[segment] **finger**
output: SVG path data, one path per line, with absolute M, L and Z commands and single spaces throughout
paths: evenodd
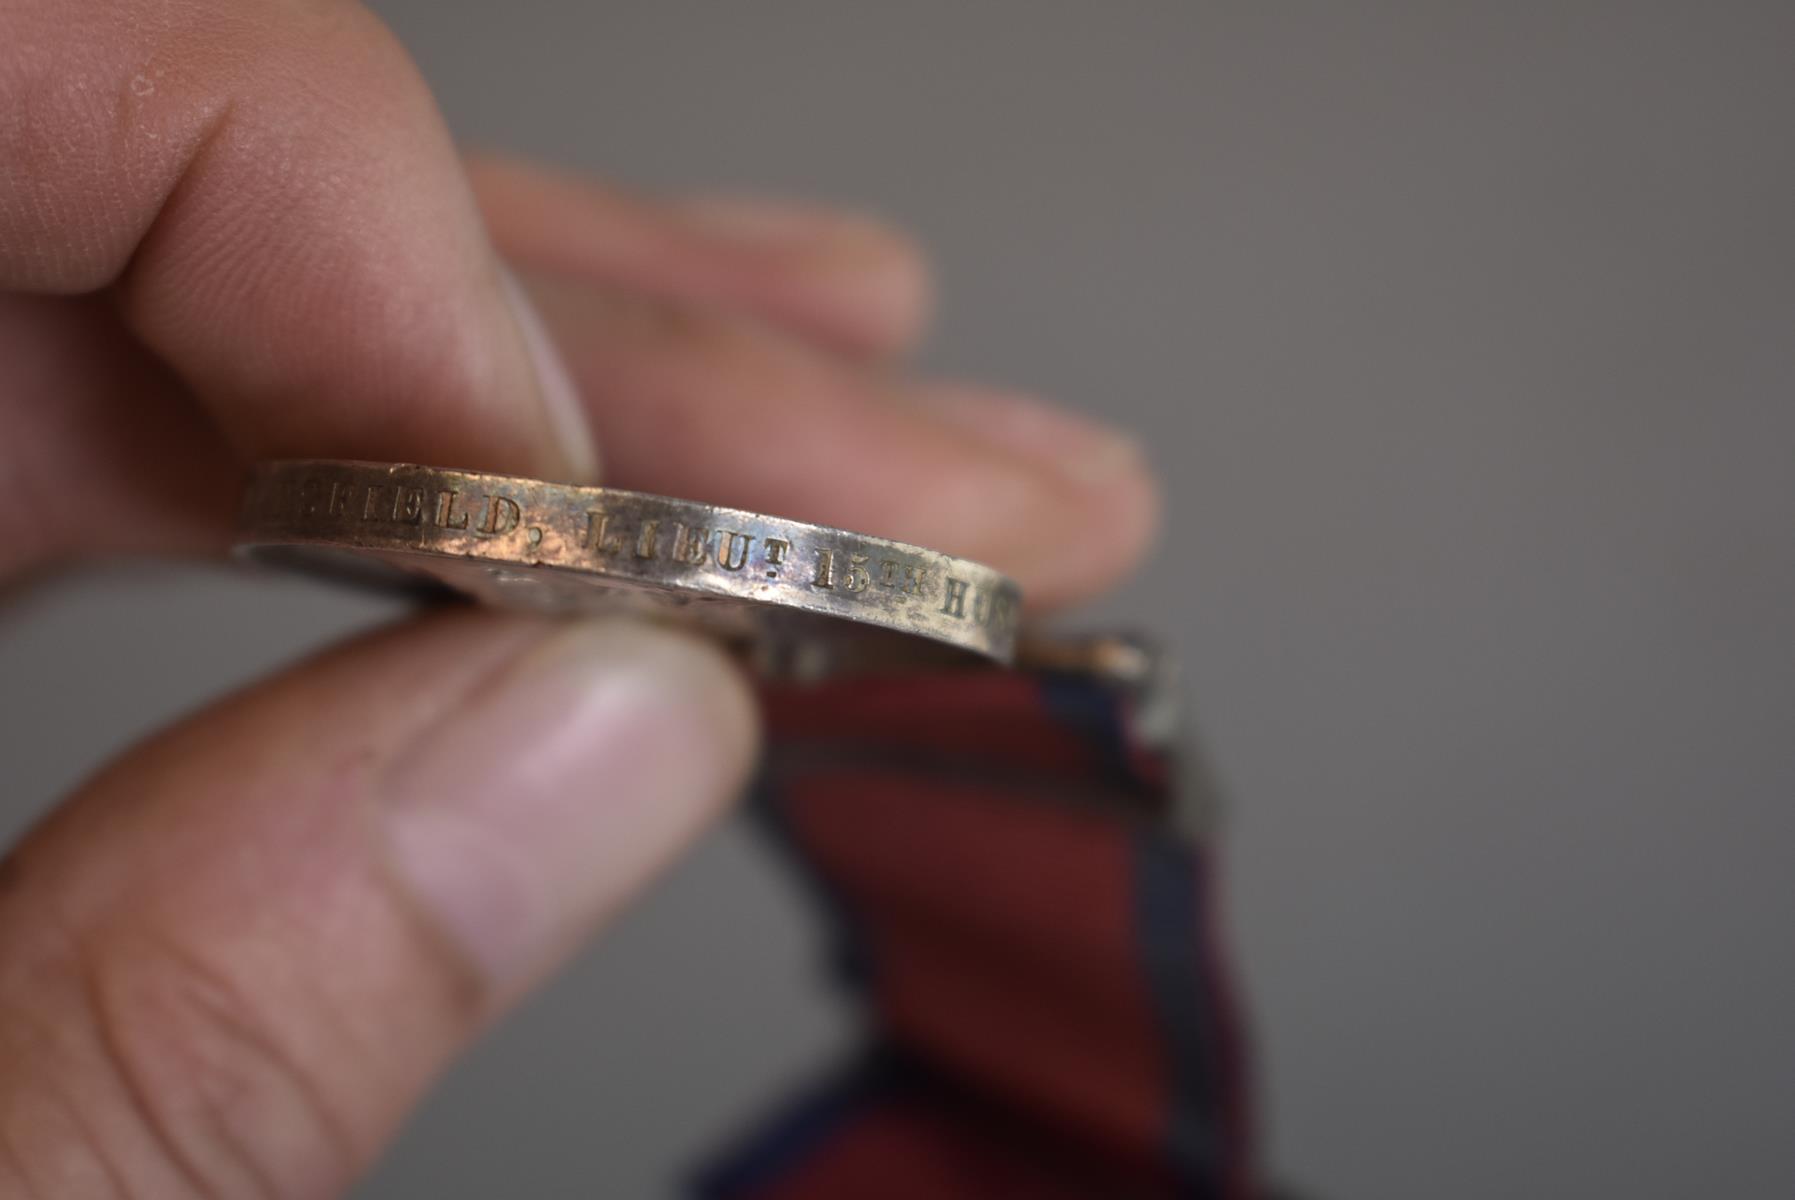
M 1138 447 L 1128 438 L 1019 394 L 908 385 L 857 369 L 760 325 L 721 314 L 652 304 L 566 279 L 535 277 L 531 288 L 585 395 L 591 420 L 614 463 L 608 482 L 623 487 L 684 496 L 906 540 L 983 561 L 1013 574 L 1036 609 L 1059 606 L 1096 594 L 1134 567 L 1152 536 L 1157 514 L 1156 488 Z
M 78 553 L 125 552 L 197 553 L 222 549 L 226 525 L 241 487 L 237 465 L 221 434 L 171 372 L 130 337 L 112 306 L 98 298 L 55 298 L 0 294 L 0 581 L 29 566 Z
M 490 231 L 505 256 L 531 272 L 564 274 L 599 285 L 699 307 L 716 306 L 753 316 L 848 356 L 881 358 L 909 349 L 920 333 L 930 306 L 930 283 L 925 259 L 910 238 L 874 219 L 820 206 L 737 196 L 652 200 L 570 174 L 551 171 L 513 159 L 475 155 L 467 164 Z
M 131 1195 L 332 1196 L 369 1162 L 428 1081 L 458 1049 L 666 864 L 738 787 L 752 752 L 755 719 L 741 683 L 715 653 L 674 634 L 622 623 L 562 624 L 466 612 L 387 632 L 305 665 L 148 743 L 93 781 L 0 867 L 0 1195 L 98 1195 L 124 1180 Z
M 597 464 L 575 402 L 508 297 L 455 152 L 427 91 L 400 46 L 368 12 L 339 0 L 212 0 L 176 5 L 140 0 L 104 5 L 18 0 L 0 9 L 0 289 L 65 294 L 111 289 L 131 329 L 196 393 L 240 457 L 312 454 L 429 460 L 568 477 L 591 476 Z

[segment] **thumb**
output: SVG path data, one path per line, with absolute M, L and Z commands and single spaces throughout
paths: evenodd
M 145 744 L 88 785 L 0 865 L 0 1195 L 332 1196 L 371 1161 L 440 1066 L 659 870 L 736 792 L 752 757 L 755 717 L 744 685 L 715 651 L 675 634 L 624 622 L 566 623 L 462 611 L 377 634 L 300 667 Z

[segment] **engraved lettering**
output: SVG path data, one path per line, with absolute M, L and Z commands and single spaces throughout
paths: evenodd
M 719 538 L 717 553 L 717 564 L 724 570 L 739 571 L 745 566 L 750 546 L 755 537 L 732 530 L 718 530 Z
M 634 552 L 636 557 L 642 559 L 651 559 L 656 557 L 659 520 L 644 521 L 638 533 Z
M 439 491 L 434 519 L 436 525 L 445 529 L 464 530 L 468 528 L 470 523 L 470 515 L 465 511 L 456 514 L 456 506 L 459 494 L 456 489 Z
M 709 530 L 699 527 L 688 527 L 682 523 L 676 523 L 676 533 L 674 551 L 674 560 L 692 565 L 700 565 L 706 560 L 709 541 Z
M 999 627 L 1006 630 L 1014 627 L 1017 622 L 1017 604 L 1016 599 L 1012 594 L 1005 593 L 1000 595 L 997 606 L 996 623 Z
M 879 581 L 880 585 L 887 588 L 894 587 L 897 582 L 897 570 L 900 565 L 897 560 L 888 558 L 880 560 L 880 568 Z
M 379 484 L 369 484 L 364 502 L 362 514 L 362 520 L 369 521 L 374 519 L 381 506 L 379 502 L 382 489 Z
M 919 565 L 912 564 L 905 566 L 905 578 L 903 590 L 904 594 L 909 595 L 919 594 L 924 590 L 926 582 L 926 568 Z
M 776 538 L 766 538 L 765 543 L 765 557 L 767 564 L 776 568 L 782 564 L 791 544 L 787 540 Z
M 475 532 L 485 536 L 499 536 L 510 532 L 521 521 L 521 511 L 519 505 L 513 500 L 505 496 L 491 495 L 488 500 L 482 520 Z
M 944 601 L 940 611 L 944 614 L 960 619 L 965 619 L 965 601 L 969 586 L 965 581 L 950 576 L 944 580 Z
M 848 592 L 857 593 L 866 589 L 871 584 L 871 578 L 866 568 L 870 556 L 863 554 L 854 554 L 850 556 L 845 587 Z
M 332 517 L 342 517 L 347 515 L 350 497 L 353 491 L 353 485 L 334 480 L 330 486 L 329 498 L 326 505 L 326 514 Z
M 598 554 L 610 555 L 621 551 L 625 539 L 621 533 L 614 533 L 610 528 L 610 514 L 601 510 L 588 510 L 586 533 L 583 544 L 584 548 Z
M 834 558 L 834 551 L 827 548 L 818 548 L 817 553 L 817 567 L 813 582 L 813 586 L 824 589 L 833 589 L 835 585 Z
M 991 595 L 986 589 L 980 588 L 975 591 L 973 596 L 972 617 L 974 623 L 983 626 L 990 625 L 992 613 Z
M 417 487 L 399 487 L 395 491 L 392 519 L 397 522 L 421 524 L 424 510 L 424 490 Z

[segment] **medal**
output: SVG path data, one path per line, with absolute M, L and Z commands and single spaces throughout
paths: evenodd
M 1018 585 L 987 566 L 904 543 L 715 505 L 596 486 L 565 485 L 510 476 L 405 464 L 301 459 L 260 464 L 253 472 L 241 513 L 237 549 L 247 557 L 363 581 L 445 587 L 486 604 L 551 611 L 624 611 L 696 624 L 780 660 L 819 653 L 889 660 L 941 648 L 1008 664 L 1015 652 L 1022 601 Z

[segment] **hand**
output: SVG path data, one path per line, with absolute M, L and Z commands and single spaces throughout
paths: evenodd
M 222 548 L 244 465 L 260 457 L 308 455 L 416 461 L 594 481 L 711 500 L 907 539 L 998 564 L 1047 606 L 1090 596 L 1132 565 L 1149 534 L 1155 500 L 1140 457 L 1127 441 L 1020 394 L 902 378 L 891 367 L 924 323 L 927 272 L 909 242 L 872 221 L 823 209 L 740 199 L 650 200 L 508 161 L 461 162 L 406 55 L 369 13 L 336 0 L 10 1 L 0 12 L 0 579 L 88 553 L 208 554 Z M 140 746 L 88 783 L 0 864 L 0 1195 L 331 1196 L 363 1170 L 446 1061 L 648 881 L 733 796 L 754 756 L 755 718 L 745 687 L 700 641 L 617 622 L 555 623 L 489 612 L 410 620 L 300 665 Z M 536 304 L 498 264 L 514 262 Z

